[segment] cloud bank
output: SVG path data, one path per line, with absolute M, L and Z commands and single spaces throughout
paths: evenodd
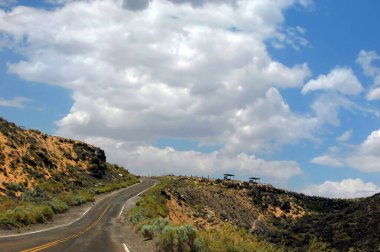
M 325 197 L 334 198 L 353 198 L 368 197 L 380 192 L 380 188 L 374 184 L 370 182 L 365 182 L 358 178 L 354 179 L 350 178 L 351 179 L 345 179 L 341 181 L 326 181 L 319 185 L 313 185 L 309 186 L 302 191 L 306 194 Z
M 337 151 L 319 156 L 312 159 L 311 162 L 317 164 L 335 167 L 341 167 L 345 166 L 353 168 L 363 172 L 380 172 L 380 156 L 378 155 L 380 152 L 380 130 L 376 130 L 371 133 L 360 145 L 354 146 L 348 151 Z

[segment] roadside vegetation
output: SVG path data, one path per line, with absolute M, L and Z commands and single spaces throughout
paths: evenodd
M 43 223 L 52 219 L 55 214 L 63 213 L 71 207 L 80 205 L 84 203 L 94 201 L 95 195 L 101 194 L 127 187 L 138 182 L 138 178 L 128 173 L 124 168 L 109 164 L 110 169 L 116 169 L 118 173 L 124 175 L 117 180 L 110 181 L 94 179 L 91 176 L 83 177 L 85 183 L 79 186 L 74 183 L 68 186 L 61 182 L 53 180 L 51 181 L 40 180 L 37 186 L 32 190 L 20 184 L 6 184 L 8 190 L 10 195 L 20 195 L 19 197 L 15 196 L 8 196 L 4 195 L 0 196 L 0 227 L 4 228 L 21 227 L 27 225 L 39 223 Z

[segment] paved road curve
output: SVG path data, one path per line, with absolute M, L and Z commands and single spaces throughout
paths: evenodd
M 124 252 L 129 250 L 123 244 L 124 242 L 118 239 L 112 232 L 112 227 L 121 212 L 126 201 L 145 190 L 154 185 L 157 181 L 148 179 L 138 184 L 122 190 L 94 205 L 91 210 L 79 220 L 67 226 L 61 227 L 43 232 L 12 237 L 4 238 L 0 238 L 0 251 L 12 252 L 14 251 L 33 252 L 42 251 L 46 252 L 55 251 L 82 252 L 80 251 L 119 252 Z

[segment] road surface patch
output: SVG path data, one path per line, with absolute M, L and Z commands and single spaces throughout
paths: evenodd
M 106 208 L 101 214 L 95 222 L 94 222 L 89 226 L 83 230 L 75 234 L 62 239 L 58 240 L 48 243 L 29 249 L 21 251 L 22 252 L 35 252 L 40 251 L 47 248 L 54 246 L 67 241 L 78 237 L 84 234 L 90 230 L 94 227 L 100 222 L 111 206 L 112 205 L 110 205 L 106 207 Z

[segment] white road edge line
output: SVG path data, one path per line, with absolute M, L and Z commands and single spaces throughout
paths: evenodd
M 93 207 L 91 206 L 82 214 L 82 216 L 78 218 L 80 218 L 87 214 L 87 212 Z
M 125 205 L 126 204 L 124 204 L 118 216 L 119 218 L 123 212 Z
M 157 185 L 159 183 L 155 183 L 152 187 L 150 187 L 139 193 L 135 196 L 127 200 L 128 201 L 132 199 L 140 196 L 141 194 Z M 124 247 L 125 252 L 130 252 L 130 251 L 125 243 L 122 243 L 123 249 Z M 122 213 L 124 209 L 125 205 L 126 204 L 124 204 L 119 214 L 119 218 Z
M 156 186 L 158 183 L 155 183 L 154 185 L 144 190 L 136 195 L 135 197 L 137 197 L 144 193 L 148 190 Z
M 130 252 L 126 244 L 124 243 L 122 243 L 123 249 L 124 247 L 125 252 Z
M 81 219 L 81 218 L 85 216 L 85 215 L 92 207 L 91 205 L 80 217 L 73 221 L 69 223 L 65 224 L 55 227 L 45 229 L 41 230 L 34 231 L 26 233 L 10 235 L 4 236 L 0 236 L 0 238 L 6 238 L 20 236 L 32 234 L 43 232 L 59 228 L 63 227 L 68 226 L 76 222 Z
M 154 185 L 144 190 L 131 198 L 126 201 L 125 203 L 132 199 L 133 199 L 140 196 L 142 194 L 153 187 L 157 185 L 157 183 L 154 184 Z M 120 212 L 119 213 L 118 217 L 120 217 L 123 212 L 125 205 L 126 204 L 124 204 Z
M 60 228 L 63 227 L 68 226 L 78 221 L 86 215 L 89 210 L 91 210 L 91 208 L 95 205 L 93 205 L 89 207 L 80 217 L 73 221 L 69 223 L 58 226 L 45 229 L 41 230 L 34 231 L 26 233 L 10 235 L 2 236 L 0 236 L 0 240 L 2 238 L 7 238 L 20 236 L 27 235 L 44 232 L 47 231 Z M 142 180 L 140 180 L 140 183 L 137 183 L 126 188 L 124 188 L 124 190 L 128 188 L 134 187 L 142 182 Z

